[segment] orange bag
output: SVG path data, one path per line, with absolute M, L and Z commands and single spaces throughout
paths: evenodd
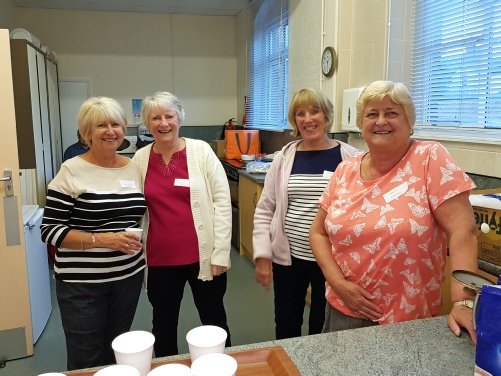
M 225 130 L 226 146 L 226 159 L 241 159 L 242 154 L 252 155 L 259 154 L 260 152 L 259 130 Z

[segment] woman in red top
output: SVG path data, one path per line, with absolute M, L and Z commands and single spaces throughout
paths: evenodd
M 186 283 L 189 283 L 202 324 L 219 326 L 228 332 L 226 346 L 231 346 L 230 335 L 223 301 L 227 284 L 227 270 L 230 266 L 231 214 L 231 200 L 225 172 L 219 160 L 207 142 L 179 137 L 179 130 L 184 117 L 184 108 L 177 97 L 167 92 L 158 92 L 142 101 L 142 114 L 143 122 L 154 137 L 155 142 L 138 150 L 133 158 L 140 163 L 144 193 L 148 209 L 143 224 L 148 270 L 148 297 L 153 309 L 153 327 L 155 356 L 159 357 L 178 354 L 177 330 L 180 308 Z

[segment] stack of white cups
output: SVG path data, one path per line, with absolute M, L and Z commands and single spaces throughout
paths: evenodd
M 188 343 L 190 355 L 192 362 L 191 370 L 194 376 L 234 376 L 238 366 L 236 360 L 230 356 L 224 353 L 224 351 L 227 334 L 225 330 L 217 326 L 205 325 L 193 329 L 189 331 L 186 337 Z

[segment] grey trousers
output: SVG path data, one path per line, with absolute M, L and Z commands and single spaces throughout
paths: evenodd
M 354 329 L 379 325 L 379 323 L 368 320 L 349 316 L 341 312 L 334 308 L 327 302 L 325 310 L 325 316 L 324 325 L 322 329 L 322 333 L 325 333 L 339 331 L 350 329 Z

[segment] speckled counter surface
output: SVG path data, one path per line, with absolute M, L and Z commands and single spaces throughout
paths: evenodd
M 254 182 L 259 184 L 263 184 L 265 179 L 266 175 L 265 173 L 249 173 L 244 170 L 240 170 L 238 171 L 240 175 L 244 176 Z
M 446 315 L 435 318 L 381 326 L 281 340 L 232 347 L 227 349 L 226 353 L 280 345 L 284 348 L 303 376 L 353 375 L 441 375 L 470 376 L 474 374 L 475 347 L 468 334 L 463 333 L 458 339 L 448 328 Z M 158 360 L 188 357 L 186 353 L 184 356 L 162 358 Z
M 495 276 L 500 276 L 501 274 L 501 266 L 490 263 L 486 261 L 478 259 L 478 265 L 479 269 L 484 271 Z

